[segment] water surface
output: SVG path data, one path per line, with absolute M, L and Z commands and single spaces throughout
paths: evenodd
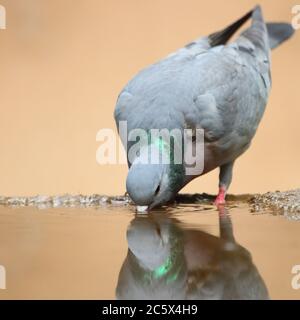
M 217 299 L 245 299 L 252 298 L 267 299 L 300 299 L 300 291 L 292 288 L 292 269 L 294 265 L 300 265 L 300 221 L 290 221 L 280 215 L 271 212 L 259 213 L 251 213 L 247 203 L 233 202 L 224 209 L 218 210 L 209 204 L 183 204 L 153 212 L 149 215 L 136 215 L 134 206 L 108 206 L 93 208 L 56 208 L 40 209 L 33 207 L 0 207 L 0 264 L 6 268 L 6 290 L 0 290 L 0 299 L 93 299 L 142 298 Z

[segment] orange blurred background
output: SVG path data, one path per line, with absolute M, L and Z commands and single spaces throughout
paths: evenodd
M 7 28 L 0 31 L 0 103 L 1 111 L 0 124 L 1 172 L 0 195 L 19 195 L 77 193 L 121 194 L 125 192 L 125 181 L 127 170 L 126 165 L 99 165 L 96 161 L 96 152 L 100 144 L 96 139 L 96 134 L 100 128 L 115 128 L 113 112 L 118 94 L 127 81 L 142 68 L 154 62 L 198 37 L 220 29 L 241 16 L 255 5 L 258 1 L 247 1 L 153 0 L 76 0 L 0 0 L 0 4 L 6 7 Z M 300 115 L 299 77 L 300 65 L 300 32 L 289 41 L 273 52 L 272 59 L 273 88 L 265 115 L 250 149 L 236 163 L 231 193 L 250 193 L 289 189 L 299 187 L 300 141 L 299 119 Z M 260 1 L 266 20 L 291 22 L 292 18 L 291 8 L 297 2 L 284 0 L 268 1 Z M 185 188 L 184 192 L 216 192 L 218 170 L 195 180 Z

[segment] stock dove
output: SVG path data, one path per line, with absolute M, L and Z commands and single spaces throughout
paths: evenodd
M 188 139 L 176 138 L 167 142 L 160 137 L 158 142 L 150 138 L 148 142 L 152 147 L 151 153 L 168 152 L 170 163 L 147 163 L 141 160 L 149 159 L 149 149 L 140 144 L 140 150 L 133 156 L 129 153 L 135 142 L 121 138 L 127 152 L 129 170 L 126 182 L 127 192 L 137 206 L 142 206 L 148 209 L 165 204 L 173 199 L 178 191 L 193 179 L 216 168 L 220 168 L 219 181 L 219 191 L 214 204 L 225 204 L 225 196 L 232 179 L 232 171 L 234 162 L 249 146 L 265 110 L 271 85 L 270 62 L 270 51 L 291 36 L 294 30 L 289 23 L 265 23 L 260 6 L 256 7 L 241 18 L 224 29 L 192 42 L 158 62 L 140 71 L 125 87 L 119 95 L 114 114 L 118 129 L 121 122 L 126 121 L 128 138 L 136 128 L 143 129 L 148 134 L 151 129 L 190 130 L 202 129 L 204 133 L 203 139 L 203 170 L 198 174 L 186 174 L 190 166 L 187 160 L 180 163 L 174 162 L 174 150 L 183 144 L 183 156 L 188 148 L 195 147 L 195 135 Z M 227 43 L 231 36 L 250 18 L 251 26 L 237 36 L 235 41 Z

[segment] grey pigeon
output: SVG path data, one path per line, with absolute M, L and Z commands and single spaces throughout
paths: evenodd
M 136 205 L 151 208 L 165 204 L 173 199 L 178 191 L 196 177 L 219 167 L 219 193 L 215 201 L 217 205 L 225 203 L 225 196 L 232 179 L 232 171 L 235 160 L 248 149 L 265 109 L 271 85 L 270 62 L 270 50 L 276 47 L 291 36 L 294 31 L 289 23 L 265 23 L 260 6 L 256 7 L 234 23 L 222 30 L 196 40 L 156 63 L 142 70 L 127 84 L 118 97 L 114 115 L 118 128 L 120 121 L 126 121 L 128 136 L 135 129 L 140 128 L 148 132 L 152 129 L 193 129 L 200 129 L 204 130 L 203 169 L 200 174 L 187 174 L 188 164 L 184 161 L 180 164 L 174 162 L 153 164 L 141 161 L 149 156 L 149 150 L 141 148 L 136 154 L 136 158 L 128 159 L 129 170 L 126 184 L 127 192 Z M 227 43 L 231 36 L 250 18 L 251 26 L 241 33 L 234 42 Z M 134 142 L 128 142 L 123 139 L 123 143 L 128 154 Z M 172 145 L 174 149 L 184 141 L 176 138 Z M 191 147 L 195 142 L 193 135 L 189 141 Z M 159 144 L 158 150 L 165 148 Z

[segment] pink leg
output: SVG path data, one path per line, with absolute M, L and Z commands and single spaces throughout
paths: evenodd
M 226 188 L 222 186 L 222 187 L 219 188 L 219 192 L 214 202 L 215 205 L 217 206 L 223 204 L 225 204 L 225 198 L 226 192 Z

